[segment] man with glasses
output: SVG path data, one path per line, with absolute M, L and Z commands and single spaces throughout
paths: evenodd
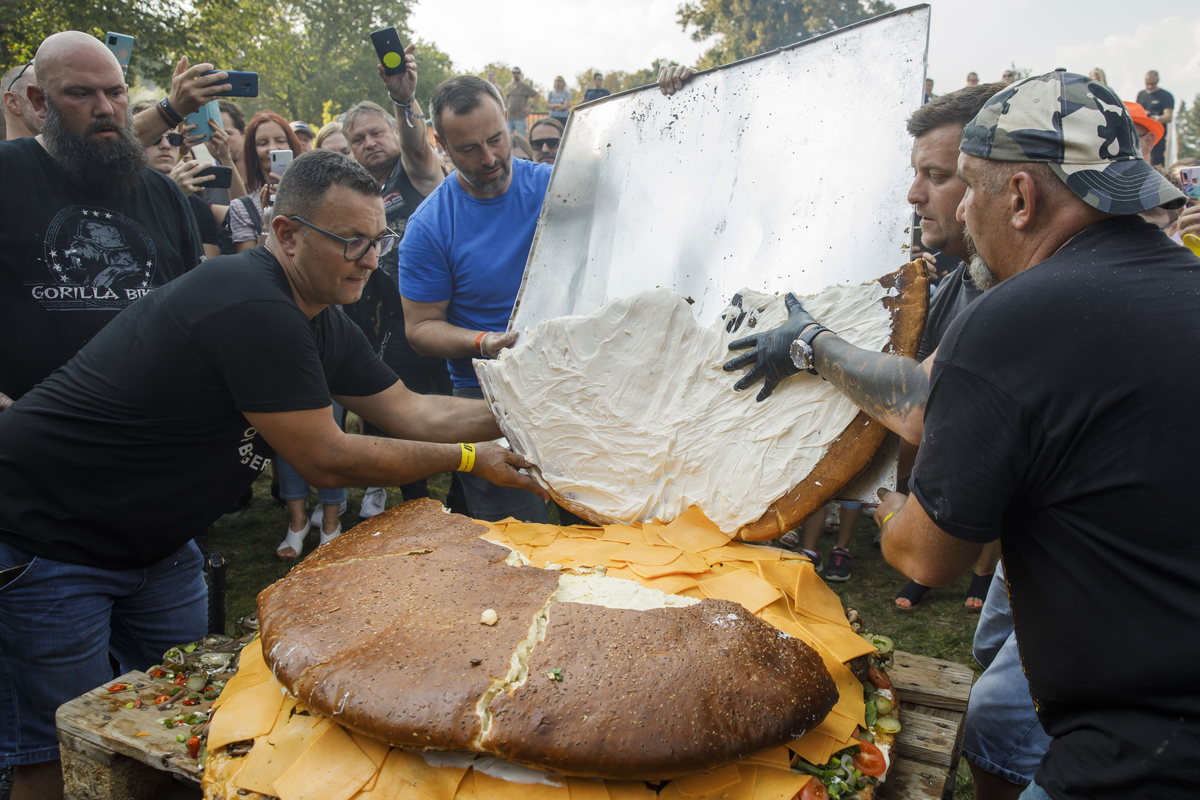
M 36 136 L 41 130 L 41 121 L 34 112 L 25 89 L 36 82 L 33 60 L 7 71 L 0 80 L 0 84 L 3 88 L 3 97 L 6 140 L 11 140 Z
M 533 160 L 538 163 L 553 164 L 557 155 L 563 133 L 563 124 L 558 120 L 548 117 L 540 120 L 531 128 L 530 132 Z
M 522 81 L 522 71 L 518 66 L 512 70 L 513 81 L 509 88 L 507 95 L 507 123 L 509 132 L 524 136 L 527 132 L 526 127 L 526 118 L 532 109 L 530 104 L 539 97 L 539 93 L 527 83 Z
M 36 81 L 27 84 L 25 95 L 43 130 L 39 136 L 0 143 L 0 185 L 13 189 L 0 194 L 0 411 L 67 361 L 125 306 L 196 266 L 202 258 L 200 236 L 193 216 L 176 184 L 145 164 L 145 149 L 134 133 L 124 75 L 115 57 L 98 39 L 79 32 L 63 32 L 47 38 L 36 53 Z M 17 86 L 34 74 L 32 68 L 15 78 Z
M 227 511 L 278 454 L 311 484 L 321 487 L 398 484 L 456 469 L 520 490 L 543 491 L 519 470 L 530 466 L 524 459 L 488 441 L 501 435 L 485 402 L 413 394 L 375 354 L 361 332 L 334 305 L 351 304 L 398 237 L 387 228 L 378 185 L 365 169 L 335 151 L 315 150 L 293 161 L 279 184 L 266 245 L 237 255 L 218 257 L 127 309 L 66 365 L 0 417 L 0 653 L 1 765 L 32 764 L 57 758 L 54 709 L 110 677 L 108 655 L 110 648 L 124 670 L 147 668 L 169 647 L 205 634 L 207 605 L 199 552 L 191 539 Z M 398 438 L 344 435 L 331 416 L 333 399 Z

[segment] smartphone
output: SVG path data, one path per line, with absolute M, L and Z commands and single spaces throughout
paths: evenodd
M 228 76 L 227 81 L 232 87 L 230 91 L 223 93 L 219 96 L 242 97 L 258 97 L 258 73 L 248 71 L 227 71 Z M 220 70 L 211 70 L 200 74 L 205 75 L 213 74 Z
M 388 27 L 370 34 L 374 46 L 384 70 L 385 76 L 406 73 L 406 67 L 404 47 L 395 27 Z
M 1200 167 L 1181 167 L 1179 173 L 1183 192 L 1189 199 L 1196 200 L 1200 200 Z
M 923 250 L 922 233 L 922 228 L 919 224 L 912 227 L 912 247 L 918 249 Z
M 190 135 L 195 136 L 199 135 L 203 137 L 202 141 L 208 141 L 211 136 L 212 128 L 208 123 L 208 119 L 214 119 L 218 125 L 223 127 L 221 114 L 218 101 L 214 100 L 207 103 L 195 112 L 187 115 L 185 119 L 185 125 L 196 125 L 197 127 Z
M 108 32 L 105 36 L 105 44 L 109 48 L 120 63 L 124 72 L 127 72 L 129 65 L 134 42 L 134 38 L 128 35 L 112 32 Z
M 293 154 L 291 150 L 272 150 L 270 153 L 270 171 L 282 178 L 287 166 L 293 161 Z
M 215 176 L 215 180 L 202 184 L 203 188 L 208 188 L 227 189 L 231 188 L 232 178 L 232 167 L 217 165 L 212 165 L 197 172 L 196 177 L 206 176 L 211 175 Z

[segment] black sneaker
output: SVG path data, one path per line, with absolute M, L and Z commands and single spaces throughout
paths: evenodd
M 815 572 L 819 574 L 823 569 L 821 556 L 819 552 L 804 549 L 796 551 L 806 556 L 811 560 Z
M 836 546 L 831 550 L 830 562 L 824 573 L 826 581 L 840 582 L 847 581 L 851 577 L 850 569 L 851 553 L 847 550 Z

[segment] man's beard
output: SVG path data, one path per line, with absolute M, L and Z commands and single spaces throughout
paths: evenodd
M 982 292 L 995 287 L 1000 281 L 994 273 L 979 254 L 969 230 L 964 225 L 963 232 L 963 237 L 969 254 L 968 273 L 975 284 Z
M 467 172 L 454 163 L 460 175 L 469 185 L 481 192 L 498 192 L 506 186 L 511 175 L 511 165 L 512 157 L 510 149 L 508 156 L 501 162 L 502 168 L 500 174 L 490 181 L 481 181 L 475 172 Z M 452 163 L 455 160 L 451 156 Z
M 134 133 L 132 115 L 127 115 L 125 126 L 121 127 L 114 117 L 105 117 L 92 121 L 81 136 L 70 131 L 48 96 L 46 102 L 46 117 L 41 131 L 49 152 L 57 166 L 62 169 L 72 184 L 85 193 L 96 195 L 127 194 L 136 186 L 145 168 L 145 147 Z M 93 133 L 106 130 L 115 132 L 116 136 L 109 139 L 88 139 Z

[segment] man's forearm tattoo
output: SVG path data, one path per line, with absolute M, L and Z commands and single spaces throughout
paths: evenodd
M 815 366 L 819 374 L 867 413 L 886 424 L 890 419 L 903 422 L 915 412 L 923 413 L 929 390 L 928 377 L 920 363 L 911 358 L 868 351 L 854 346 L 834 335 L 822 334 L 813 344 Z

